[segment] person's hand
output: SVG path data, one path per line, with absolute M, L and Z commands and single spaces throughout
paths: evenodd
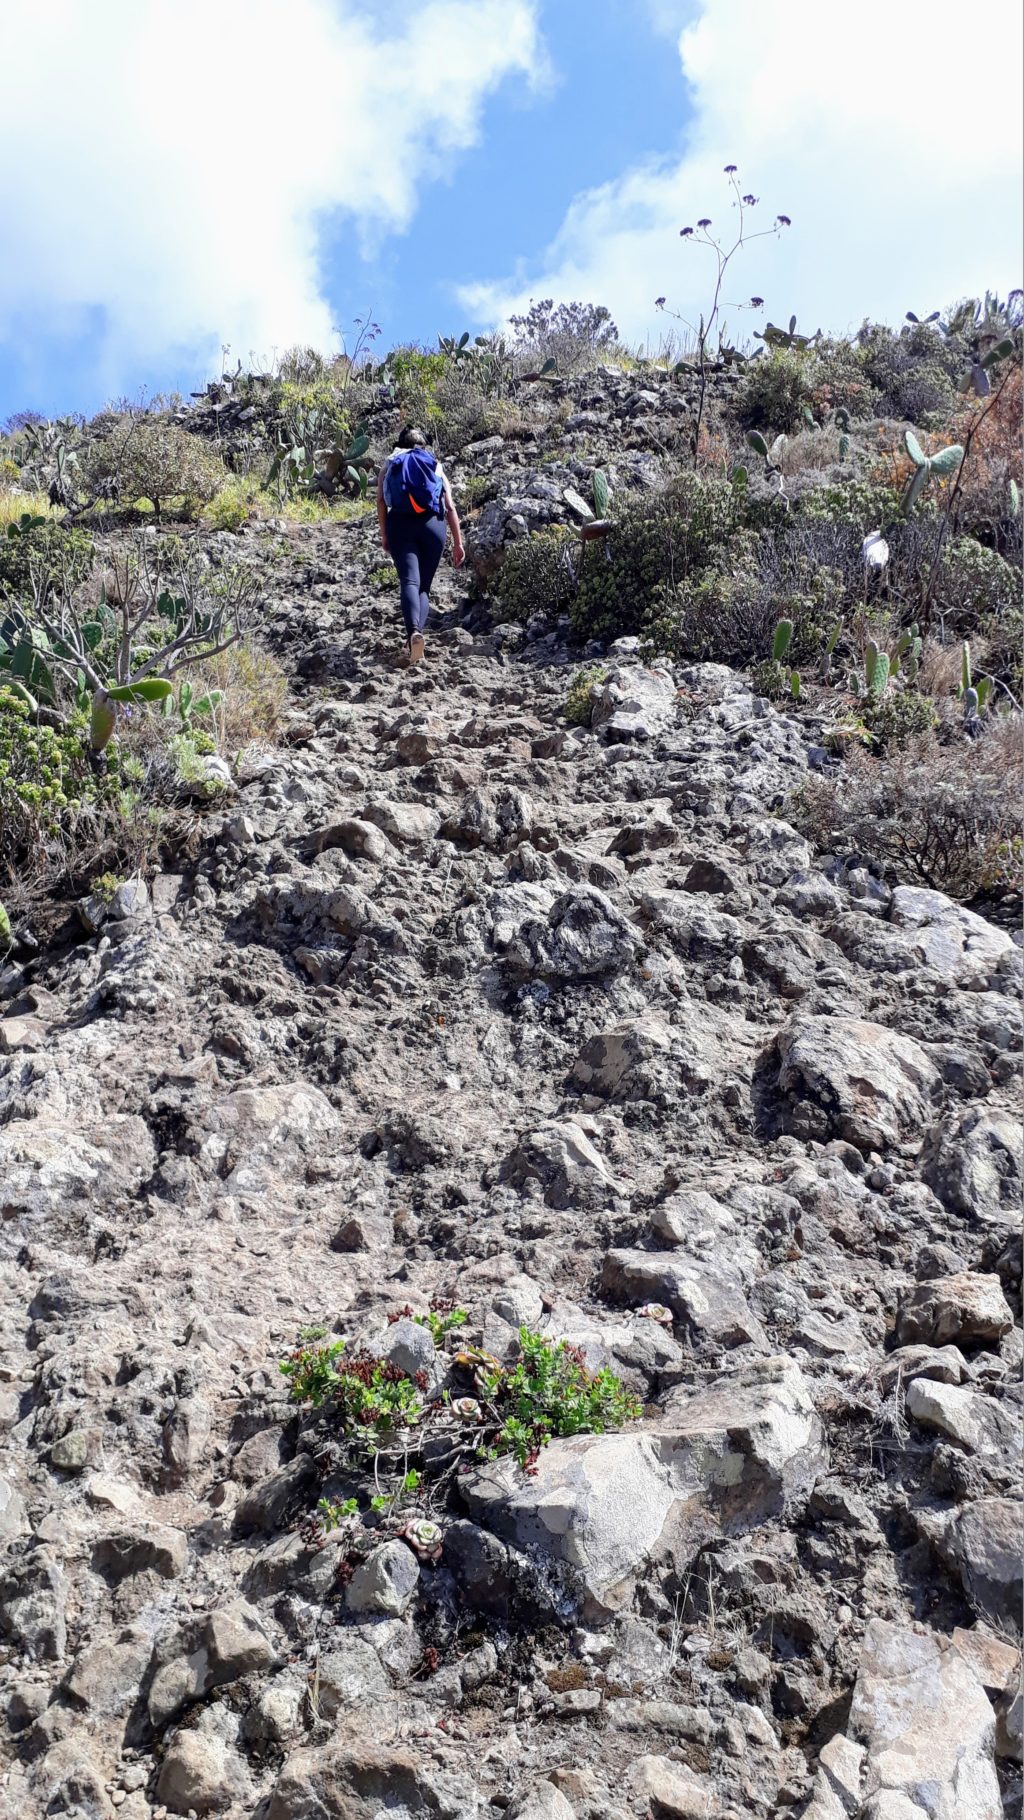
M 453 562 L 455 567 L 461 567 L 465 560 L 466 552 L 461 539 L 455 542 L 453 546 Z

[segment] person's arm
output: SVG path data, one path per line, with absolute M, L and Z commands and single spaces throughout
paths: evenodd
M 455 566 L 461 566 L 465 559 L 465 552 L 459 519 L 454 503 L 447 474 L 443 480 L 446 522 L 451 532 L 453 541 L 453 559 Z
M 377 486 L 377 511 L 379 526 L 381 546 L 385 554 L 389 553 L 389 547 L 387 533 L 387 508 L 384 496 L 384 483 L 385 467 L 382 467 L 379 472 Z

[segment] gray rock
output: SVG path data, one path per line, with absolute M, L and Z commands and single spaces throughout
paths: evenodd
M 376 1357 L 388 1361 L 401 1371 L 414 1378 L 419 1372 L 423 1372 L 432 1390 L 440 1379 L 440 1368 L 436 1346 L 428 1327 L 407 1316 L 389 1325 L 385 1333 L 368 1343 L 368 1350 Z
M 931 1820 L 1001 1820 L 1002 1804 L 994 1761 L 994 1714 L 984 1691 L 957 1651 L 924 1627 L 911 1628 L 873 1618 L 865 1634 L 847 1730 L 852 1739 L 863 1744 L 862 1799 L 869 1801 L 883 1794 L 901 1796 Z
M 275 1662 L 275 1651 L 261 1627 L 256 1611 L 242 1600 L 236 1600 L 197 1619 L 183 1631 L 157 1646 L 163 1659 L 154 1676 L 148 1695 L 148 1709 L 152 1725 L 162 1725 L 183 1707 L 214 1689 L 255 1671 L 268 1668 Z
M 24 1501 L 20 1495 L 7 1479 L 0 1477 L 0 1540 L 7 1541 L 28 1531 L 29 1526 Z
M 357 1742 L 335 1741 L 320 1749 L 300 1751 L 291 1756 L 280 1773 L 267 1805 L 266 1820 L 327 1820 L 378 1820 L 385 1811 L 421 1820 L 483 1820 L 489 1805 L 486 1795 L 475 1786 L 476 1777 L 454 1774 L 426 1760 L 422 1752 L 362 1740 Z
M 503 1168 L 504 1178 L 517 1185 L 532 1180 L 540 1181 L 547 1204 L 558 1208 L 603 1206 L 616 1191 L 616 1183 L 596 1148 L 579 1124 L 571 1120 L 547 1122 L 521 1138 Z
M 967 1218 L 994 1225 L 1017 1225 L 1024 1186 L 1024 1137 L 1019 1120 L 1008 1115 L 975 1107 L 964 1114 L 956 1124 L 941 1123 L 933 1127 L 926 1141 L 923 1163 L 925 1177 L 945 1205 Z
M 611 669 L 596 693 L 591 723 L 606 743 L 634 742 L 645 743 L 674 724 L 676 716 L 676 689 L 671 673 L 665 668 L 643 668 L 633 665 L 621 665 Z
M 390 1541 L 379 1547 L 355 1570 L 346 1592 L 347 1608 L 356 1613 L 374 1613 L 389 1616 L 403 1616 L 415 1595 L 419 1579 L 419 1566 L 415 1556 L 401 1541 Z
M 912 1381 L 906 1392 L 906 1412 L 921 1426 L 943 1434 L 969 1452 L 996 1457 L 1020 1455 L 1022 1448 L 1019 1418 L 994 1400 L 972 1389 L 920 1377 Z
M 896 1336 L 901 1345 L 919 1340 L 937 1347 L 949 1342 L 964 1343 L 997 1339 L 1013 1325 L 1013 1316 L 1002 1290 L 998 1276 L 967 1272 L 962 1272 L 939 1279 L 920 1283 L 901 1300 L 897 1315 Z
M 505 1810 L 509 1820 L 575 1820 L 575 1809 L 561 1792 L 550 1781 L 542 1781 L 530 1789 L 513 1797 L 512 1804 Z
M 957 983 L 988 986 L 997 974 L 1000 961 L 1014 949 L 1010 935 L 982 917 L 951 900 L 938 891 L 910 886 L 899 886 L 893 892 L 888 916 L 894 925 L 912 931 L 912 945 L 916 956 L 925 965 Z
M 313 1698 L 315 1706 L 326 1719 L 333 1720 L 350 1708 L 372 1702 L 389 1700 L 391 1692 L 391 1683 L 376 1651 L 368 1641 L 352 1633 L 340 1632 L 330 1648 L 319 1659 L 315 1676 Z
M 521 1552 L 566 1569 L 589 1618 L 609 1617 L 627 1601 L 637 1572 L 673 1546 L 692 1551 L 724 1526 L 739 1532 L 784 1509 L 789 1499 L 808 1491 L 825 1463 L 820 1425 L 798 1367 L 774 1358 L 717 1379 L 696 1398 L 676 1392 L 657 1428 L 556 1440 L 540 1453 L 534 1476 L 526 1479 L 512 1463 L 501 1461 L 483 1468 L 463 1483 L 463 1494 L 475 1518 Z
M 196 1731 L 179 1730 L 173 1738 L 162 1763 L 156 1789 L 157 1797 L 174 1813 L 203 1815 L 220 1812 L 229 1807 L 241 1791 L 244 1775 L 241 1759 L 220 1738 Z
M 707 1778 L 668 1757 L 650 1754 L 642 1756 L 632 1766 L 630 1781 L 637 1797 L 652 1804 L 652 1812 L 673 1820 L 706 1820 L 713 1797 L 712 1786 Z
M 628 1297 L 633 1304 L 652 1300 L 669 1306 L 678 1320 L 695 1335 L 726 1347 L 749 1343 L 768 1351 L 768 1340 L 762 1325 L 748 1306 L 739 1280 L 725 1271 L 677 1252 L 647 1252 L 639 1250 L 614 1250 L 607 1255 L 602 1272 L 602 1286 L 617 1297 Z
M 980 1498 L 929 1522 L 926 1530 L 941 1557 L 958 1576 L 975 1613 L 993 1623 L 1020 1630 L 1024 1584 L 1024 1505 L 1012 1498 Z
M 582 980 L 622 971 L 634 961 L 640 946 L 638 931 L 599 889 L 585 885 L 574 886 L 553 900 L 550 893 L 535 885 L 524 885 L 497 892 L 491 902 L 493 948 L 506 966 L 528 974 L 565 980 Z
M 921 1129 L 939 1093 L 939 1076 L 924 1050 L 913 1040 L 883 1026 L 847 1017 L 796 1017 L 777 1039 L 779 1062 L 778 1086 L 785 1100 L 784 1116 L 787 1126 L 799 1135 L 844 1139 L 865 1151 L 898 1145 L 904 1134 Z

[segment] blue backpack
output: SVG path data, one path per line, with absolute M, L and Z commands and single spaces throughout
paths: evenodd
M 395 453 L 389 462 L 384 477 L 384 500 L 389 509 L 424 516 L 445 517 L 443 480 L 437 472 L 436 459 L 430 451 L 421 447 Z

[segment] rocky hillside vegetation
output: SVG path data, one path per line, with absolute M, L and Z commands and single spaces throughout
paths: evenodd
M 197 398 L 112 408 L 91 422 L 14 420 L 0 445 L 0 1413 L 0 1637 L 6 1814 L 98 1820 L 748 1820 L 989 1820 L 1020 1812 L 1021 1416 L 1021 331 L 1018 305 L 989 298 L 938 321 L 834 342 L 777 329 L 759 359 L 675 364 L 628 357 L 602 311 L 538 309 L 511 343 L 457 341 L 331 364 L 297 352 L 273 375 L 226 375 Z M 373 503 L 375 467 L 410 416 L 433 433 L 463 514 L 469 562 L 440 572 L 425 664 L 403 668 L 394 572 L 381 552 Z

